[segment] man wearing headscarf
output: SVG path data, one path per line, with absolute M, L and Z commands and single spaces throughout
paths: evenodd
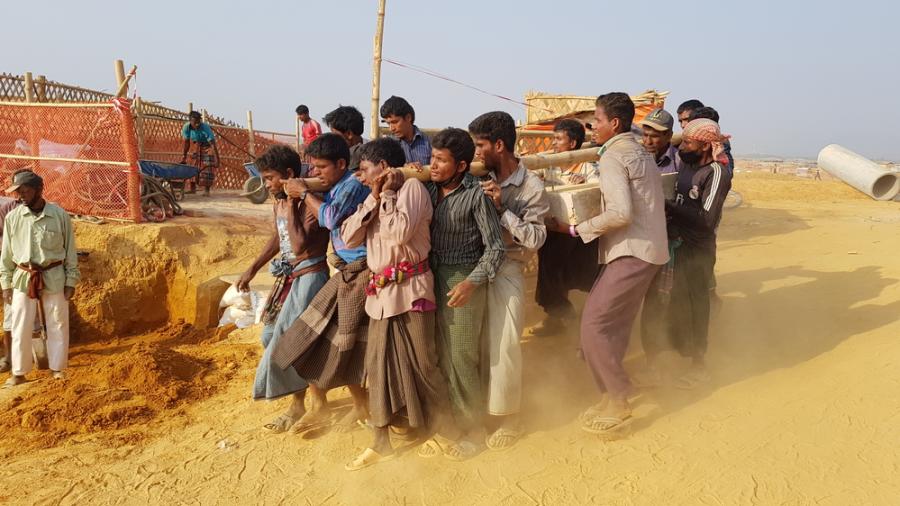
M 708 327 L 710 316 L 710 302 L 709 281 L 715 260 L 716 232 L 725 198 L 731 186 L 731 173 L 724 167 L 727 163 L 723 144 L 730 136 L 721 134 L 719 125 L 711 119 L 695 119 L 685 126 L 679 154 L 683 164 L 678 173 L 674 201 L 666 201 L 666 213 L 669 218 L 669 234 L 679 246 L 674 249 L 673 276 L 671 287 L 670 326 L 672 345 L 684 356 L 692 359 L 692 369 L 675 383 L 678 388 L 690 389 L 709 379 L 704 359 L 707 348 Z

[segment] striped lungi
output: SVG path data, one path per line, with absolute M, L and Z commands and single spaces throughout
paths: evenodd
M 464 431 L 478 427 L 482 422 L 485 409 L 485 396 L 480 374 L 481 354 L 481 338 L 486 298 L 486 287 L 480 284 L 473 293 L 466 306 L 459 308 L 447 307 L 448 298 L 447 294 L 454 286 L 465 279 L 475 267 L 474 265 L 446 265 L 434 264 L 432 268 L 435 279 L 435 292 L 437 308 L 437 341 L 440 366 L 448 380 L 451 408 L 457 425 Z
M 212 186 L 215 178 L 214 170 L 216 161 L 212 144 L 208 143 L 203 143 L 193 142 L 194 150 L 191 156 L 193 163 L 198 169 L 197 179 L 200 186 Z
M 409 312 L 380 320 L 370 319 L 366 355 L 366 369 L 369 400 L 370 420 L 375 427 L 384 427 L 390 424 L 393 418 L 405 411 L 410 426 L 416 428 L 433 427 L 442 411 L 447 409 L 448 395 L 446 380 L 438 365 L 438 359 L 434 337 L 435 331 L 435 311 L 423 312 Z
M 365 379 L 365 359 L 368 319 L 365 310 L 365 287 L 368 281 L 368 271 L 365 257 L 346 265 L 337 255 L 331 253 L 328 259 L 338 270 L 319 291 L 302 314 L 282 335 L 271 357 L 282 369 L 292 366 L 302 378 L 324 390 L 353 384 L 362 385 Z

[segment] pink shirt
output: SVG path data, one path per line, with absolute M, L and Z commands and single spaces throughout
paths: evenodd
M 308 145 L 318 137 L 322 134 L 321 128 L 318 122 L 312 119 L 311 118 L 308 122 L 304 123 L 301 130 L 302 134 L 303 140 L 304 145 Z
M 382 272 L 386 267 L 395 266 L 404 261 L 414 265 L 427 260 L 431 247 L 430 222 L 432 218 L 433 209 L 428 191 L 420 181 L 409 177 L 398 191 L 383 190 L 380 202 L 370 195 L 342 225 L 341 236 L 349 248 L 365 244 L 367 249 L 367 265 L 372 272 Z M 429 271 L 412 276 L 399 283 L 391 282 L 378 290 L 377 295 L 366 297 L 366 313 L 373 319 L 384 319 L 413 310 L 421 310 L 434 307 L 434 287 L 433 274 Z M 423 299 L 431 304 L 417 302 Z

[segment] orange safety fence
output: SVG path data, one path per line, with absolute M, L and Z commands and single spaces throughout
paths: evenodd
M 20 169 L 32 169 L 43 178 L 45 187 L 44 194 L 47 200 L 58 204 L 70 213 L 140 221 L 140 177 L 137 171 L 137 156 L 134 129 L 128 100 L 116 102 L 73 104 L 30 104 L 19 102 L 0 102 L 0 175 L 4 188 L 8 185 L 14 172 Z

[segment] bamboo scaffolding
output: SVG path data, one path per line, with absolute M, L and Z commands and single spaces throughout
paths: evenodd
M 37 111 L 30 109 L 26 111 L 28 128 L 27 128 L 30 151 L 37 158 L 40 154 L 40 137 L 38 132 L 37 119 Z M 24 87 L 26 103 L 33 104 L 36 102 L 34 90 L 32 72 L 26 72 L 24 76 Z M 33 170 L 40 171 L 40 159 L 34 158 Z
M 120 110 L 121 126 L 121 143 L 127 162 L 127 184 L 126 191 L 129 216 L 134 222 L 138 223 L 142 221 L 141 196 L 141 176 L 138 164 L 139 157 L 134 119 L 130 110 Z M 124 64 L 122 60 L 115 60 L 115 67 L 118 89 L 116 97 L 121 98 L 127 96 L 128 82 L 133 72 L 126 77 L 124 73 Z

